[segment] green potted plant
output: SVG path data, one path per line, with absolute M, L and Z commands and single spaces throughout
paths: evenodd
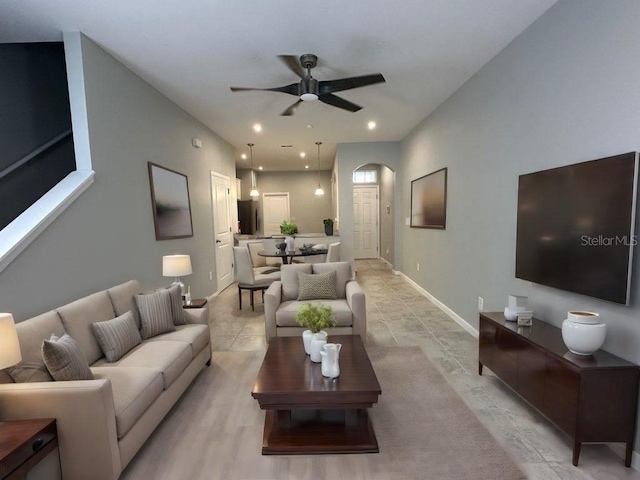
M 323 220 L 325 235 L 330 236 L 334 235 L 333 234 L 334 219 L 330 218 L 325 218 L 327 219 L 323 219 Z
M 311 340 L 317 335 L 326 341 L 327 334 L 323 329 L 334 327 L 335 323 L 334 313 L 331 307 L 327 305 L 319 303 L 305 303 L 300 306 L 296 315 L 296 320 L 299 325 L 307 329 L 302 334 L 305 351 L 307 354 L 311 354 Z
M 292 235 L 298 233 L 298 228 L 297 224 L 285 220 L 281 223 L 280 228 L 280 230 L 282 234 L 288 235 Z

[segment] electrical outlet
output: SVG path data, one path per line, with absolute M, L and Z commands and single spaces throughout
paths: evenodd
M 483 297 L 478 296 L 478 310 L 481 311 L 484 309 L 484 302 Z
M 209 271 L 209 280 L 212 281 L 213 279 L 213 275 L 212 271 Z
M 420 269 L 420 264 L 418 263 L 416 263 L 416 270 L 419 271 Z
M 386 249 L 386 255 L 389 255 L 390 250 L 388 246 Z

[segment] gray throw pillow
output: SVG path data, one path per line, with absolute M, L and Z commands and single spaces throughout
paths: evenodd
M 115 362 L 127 353 L 133 348 L 141 343 L 142 339 L 137 327 L 133 311 L 129 311 L 124 314 L 111 320 L 100 322 L 95 322 L 91 324 L 93 332 L 108 362 Z
M 301 272 L 297 272 L 298 280 L 298 301 L 322 299 L 337 299 L 336 286 L 336 282 L 337 276 L 335 271 L 322 274 L 309 274 Z
M 175 284 L 166 289 L 169 293 L 171 302 L 171 308 L 173 320 L 174 325 L 186 325 L 187 323 L 184 311 L 183 309 L 182 292 L 180 285 Z
M 42 346 L 42 355 L 47 369 L 55 381 L 92 380 L 94 377 L 85 358 L 84 357 L 78 344 L 73 338 L 66 334 L 59 338 L 54 333 L 49 340 L 44 340 Z
M 175 331 L 173 320 L 169 290 L 164 289 L 150 294 L 137 295 L 135 299 L 141 318 L 141 335 L 144 340 L 160 334 Z

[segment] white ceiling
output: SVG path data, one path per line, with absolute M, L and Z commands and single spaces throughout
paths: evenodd
M 316 141 L 322 141 L 321 169 L 331 168 L 337 142 L 398 141 L 552 5 L 556 0 L 330 0 L 306 3 L 290 0 L 1 0 L 0 5 L 0 42 L 60 41 L 64 30 L 80 30 L 152 85 L 237 148 L 236 162 L 239 168 L 247 168 L 250 161 L 239 159 L 248 142 L 254 143 L 254 163 L 268 170 L 300 170 L 307 164 L 316 169 L 317 159 Z M 299 81 L 276 57 L 280 54 L 299 55 L 310 52 L 320 57 L 313 78 L 324 80 L 381 72 L 388 82 L 337 94 L 365 108 L 355 114 L 317 102 L 303 102 L 293 118 L 278 115 L 296 100 L 294 96 L 273 92 L 230 92 L 229 86 L 277 87 Z M 251 125 L 261 122 L 264 132 L 255 134 Z M 370 119 L 378 124 L 374 131 L 366 129 Z M 301 150 L 307 153 L 306 161 L 299 158 Z M 294 148 L 282 149 L 283 143 Z

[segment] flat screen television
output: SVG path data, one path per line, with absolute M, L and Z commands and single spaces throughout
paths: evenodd
M 637 152 L 624 154 L 519 176 L 516 253 L 516 278 L 625 305 L 629 304 L 632 252 L 637 239 L 634 234 L 638 165 Z

